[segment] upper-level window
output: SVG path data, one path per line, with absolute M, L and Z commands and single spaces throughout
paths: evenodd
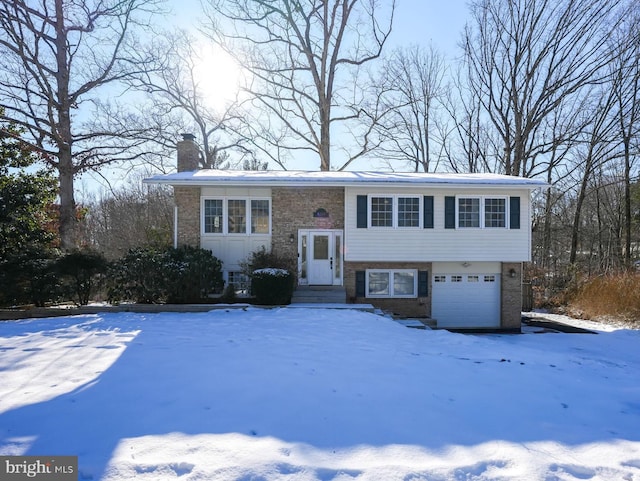
M 457 226 L 460 228 L 507 228 L 506 218 L 507 220 L 506 197 L 457 197 Z
M 484 227 L 490 227 L 502 228 L 506 227 L 506 198 L 484 198 L 484 220 L 485 218 Z
M 416 197 L 398 197 L 398 221 L 397 223 L 398 227 L 419 227 L 420 221 L 420 199 Z
M 264 234 L 269 234 L 269 200 L 263 199 L 258 200 L 251 200 L 251 233 Z
M 204 233 L 223 233 L 223 199 L 206 199 L 204 202 Z
M 203 203 L 202 229 L 204 234 L 270 234 L 270 207 L 271 203 L 269 199 L 222 198 L 204 198 Z
M 369 196 L 370 216 L 369 227 L 420 227 L 421 211 L 421 197 L 385 196 Z
M 230 199 L 228 201 L 227 217 L 228 221 L 228 233 L 232 234 L 237 233 L 247 233 L 247 227 L 246 200 Z
M 458 227 L 480 227 L 480 198 L 458 198 Z
M 371 203 L 371 227 L 393 227 L 393 197 L 371 197 L 370 201 Z

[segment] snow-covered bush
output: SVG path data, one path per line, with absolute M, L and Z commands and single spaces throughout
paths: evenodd
M 290 272 L 284 269 L 276 268 L 264 268 L 253 271 L 251 276 L 252 280 L 252 292 L 256 299 L 256 304 L 267 305 L 284 305 L 290 303 L 294 288 L 294 278 Z

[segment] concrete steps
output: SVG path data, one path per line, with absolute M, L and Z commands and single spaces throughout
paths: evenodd
M 346 289 L 341 286 L 298 286 L 298 287 L 293 294 L 291 304 L 346 304 Z

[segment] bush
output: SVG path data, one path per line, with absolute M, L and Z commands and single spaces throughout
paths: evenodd
M 572 311 L 577 315 L 581 317 L 593 318 L 611 316 L 623 319 L 638 319 L 640 315 L 640 275 L 634 272 L 615 275 L 601 276 L 587 279 L 578 287 L 574 294 L 570 294 L 569 304 Z
M 109 273 L 108 278 L 109 287 L 108 292 L 109 302 L 128 300 L 140 303 L 189 303 L 202 302 L 209 294 L 222 288 L 221 262 L 208 250 L 186 246 L 175 249 L 159 250 L 152 248 L 140 248 L 132 249 L 121 259 L 114 264 Z
M 62 290 L 55 266 L 57 255 L 56 251 L 50 249 L 26 248 L 18 254 L 0 261 L 0 305 L 9 306 L 24 304 L 33 304 L 38 307 L 43 307 L 48 302 L 53 302 L 60 299 Z
M 257 270 L 271 268 L 283 269 L 291 273 L 297 272 L 297 261 L 298 260 L 279 256 L 272 252 L 267 252 L 263 245 L 260 250 L 252 252 L 250 256 L 246 262 L 242 263 L 243 272 L 251 279 L 253 276 L 253 272 Z
M 88 304 L 92 292 L 100 280 L 100 276 L 106 272 L 108 265 L 106 258 L 101 254 L 97 252 L 89 250 L 75 250 L 57 260 L 56 265 L 57 270 L 63 278 L 68 278 L 70 282 L 69 289 L 77 299 L 78 305 L 84 305 Z
M 223 287 L 222 272 L 222 264 L 209 250 L 187 246 L 176 249 L 172 248 L 167 251 L 169 261 L 167 265 L 168 269 L 167 276 L 168 283 L 167 302 L 172 303 L 195 303 L 202 302 L 211 293 L 219 291 Z
M 294 288 L 294 278 L 289 271 L 277 268 L 266 268 L 255 270 L 252 274 L 252 291 L 256 298 L 256 303 L 264 305 L 284 305 L 290 303 Z

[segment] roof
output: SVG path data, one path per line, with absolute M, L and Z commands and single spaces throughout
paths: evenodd
M 318 186 L 361 186 L 386 184 L 414 186 L 426 185 L 446 187 L 447 186 L 472 186 L 515 187 L 533 189 L 549 187 L 547 183 L 542 180 L 496 174 L 481 173 L 469 174 L 447 173 L 413 173 L 358 171 L 249 171 L 204 169 L 196 171 L 180 172 L 172 174 L 159 175 L 144 179 L 144 183 L 151 183 L 188 186 L 289 186 L 293 185 Z

